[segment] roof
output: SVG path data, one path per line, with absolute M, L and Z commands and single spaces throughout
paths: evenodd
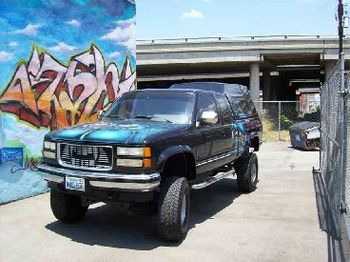
M 175 84 L 170 87 L 170 89 L 178 89 L 195 90 L 212 91 L 220 93 L 224 93 L 230 96 L 241 97 L 248 94 L 248 90 L 246 86 L 241 85 L 237 84 L 230 84 L 215 82 L 191 82 L 189 83 Z
M 143 89 L 140 89 L 132 91 L 127 92 L 129 93 L 136 92 L 173 92 L 190 93 L 207 92 L 214 92 L 211 90 L 206 90 L 195 88 L 190 88 L 186 89 L 182 88 L 147 88 Z

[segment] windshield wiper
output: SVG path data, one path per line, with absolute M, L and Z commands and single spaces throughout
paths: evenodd
M 152 120 L 150 119 L 156 118 L 160 119 L 169 123 L 173 123 L 173 122 L 165 118 L 159 116 L 153 115 L 137 115 L 133 117 L 136 119 L 147 119 Z
M 133 117 L 136 119 L 151 119 L 154 117 L 151 115 L 137 115 Z
M 127 118 L 123 116 L 117 115 L 106 115 L 103 117 L 114 118 L 121 119 L 122 120 L 126 120 Z

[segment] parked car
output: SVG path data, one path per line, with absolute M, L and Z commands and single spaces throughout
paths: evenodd
M 251 192 L 255 190 L 258 182 L 258 159 L 253 150 L 260 148 L 254 143 L 256 136 L 247 144 L 239 125 L 249 130 L 251 123 L 244 118 L 235 120 L 230 102 L 225 94 L 209 90 L 187 89 L 144 90 L 134 91 L 123 94 L 101 118 L 99 122 L 80 125 L 49 133 L 45 137 L 43 148 L 43 163 L 38 167 L 51 188 L 50 196 L 51 208 L 55 217 L 63 222 L 72 223 L 82 220 L 90 203 L 116 201 L 131 204 L 144 203 L 156 208 L 158 215 L 158 232 L 162 238 L 172 241 L 180 241 L 187 235 L 189 224 L 190 189 L 197 190 L 208 186 L 230 175 L 237 174 L 239 189 L 244 192 Z

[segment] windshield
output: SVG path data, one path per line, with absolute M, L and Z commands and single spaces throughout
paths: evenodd
M 157 121 L 163 121 L 171 123 L 184 124 L 189 124 L 191 121 L 194 102 L 194 95 L 189 93 L 167 92 L 133 92 L 125 94 L 120 98 L 116 102 L 105 115 L 107 117 L 114 118 L 112 117 L 123 119 L 147 119 Z

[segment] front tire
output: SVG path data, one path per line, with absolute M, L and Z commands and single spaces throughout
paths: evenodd
M 57 219 L 65 223 L 75 223 L 81 221 L 84 217 L 87 211 L 88 206 L 83 206 L 82 203 L 81 198 L 78 196 L 66 194 L 55 190 L 51 190 L 50 195 L 50 203 L 52 212 Z
M 248 193 L 255 191 L 257 186 L 258 178 L 258 159 L 256 154 L 253 153 L 248 155 L 248 157 L 243 157 L 237 161 L 234 165 L 235 171 L 236 171 L 239 190 L 243 192 Z
M 189 220 L 190 196 L 190 192 L 188 184 L 187 179 L 183 177 L 168 177 L 162 187 L 159 201 L 158 218 L 158 232 L 161 238 L 168 241 L 180 241 L 184 239 L 187 234 L 189 227 Z

